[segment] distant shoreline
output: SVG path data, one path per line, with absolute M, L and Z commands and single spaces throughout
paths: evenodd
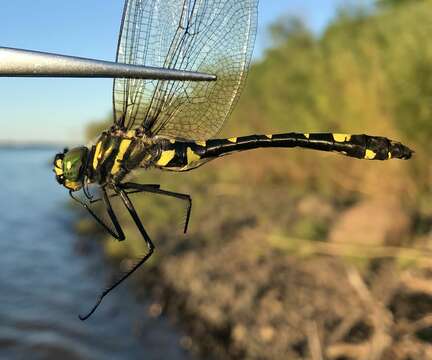
M 62 150 L 67 147 L 70 148 L 74 146 L 76 145 L 71 144 L 67 145 L 58 143 L 32 143 L 30 142 L 26 143 L 4 142 L 0 142 L 0 150 Z

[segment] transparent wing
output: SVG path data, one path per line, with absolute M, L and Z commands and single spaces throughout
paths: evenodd
M 114 110 L 115 122 L 120 128 L 133 129 L 142 126 L 147 135 L 152 136 L 156 134 L 186 138 L 205 139 L 214 136 L 220 129 L 236 102 L 246 79 L 256 33 L 258 0 L 126 0 L 117 54 L 117 62 L 203 72 L 217 75 L 218 80 L 214 82 L 153 81 L 134 79 L 115 79 L 114 84 Z

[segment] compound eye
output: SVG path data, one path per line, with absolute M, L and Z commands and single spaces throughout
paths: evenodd
M 62 164 L 62 170 L 64 173 L 65 178 L 69 181 L 74 182 L 81 182 L 85 164 L 86 164 L 87 158 L 88 149 L 84 147 L 78 147 L 80 148 L 75 148 L 67 152 L 61 162 Z

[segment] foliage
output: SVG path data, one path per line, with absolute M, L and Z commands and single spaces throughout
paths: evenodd
M 303 235 L 313 240 L 325 237 L 332 222 L 313 218 L 295 224 L 297 216 L 293 208 L 297 194 L 313 193 L 328 200 L 331 205 L 339 209 L 364 197 L 397 197 L 414 213 L 419 199 L 429 196 L 430 171 L 426 160 L 432 148 L 432 71 L 432 43 L 428 40 L 431 32 L 432 3 L 420 1 L 402 7 L 398 6 L 367 10 L 342 11 L 319 38 L 314 36 L 299 19 L 283 18 L 270 28 L 273 44 L 262 59 L 252 66 L 246 88 L 235 111 L 223 131 L 223 136 L 243 135 L 248 133 L 307 132 L 328 132 L 366 133 L 386 136 L 406 143 L 416 150 L 415 158 L 410 161 L 368 162 L 345 158 L 339 155 L 318 153 L 302 150 L 258 150 L 251 154 L 241 154 L 215 161 L 202 168 L 186 174 L 169 174 L 153 171 L 142 173 L 139 179 L 144 182 L 160 182 L 163 188 L 189 193 L 194 197 L 193 223 L 200 227 L 193 235 L 196 244 L 219 242 L 234 236 L 238 227 L 265 222 L 275 231 L 290 228 L 293 236 Z M 165 226 L 168 220 L 164 218 L 166 203 L 150 197 L 143 202 L 143 207 L 151 208 L 151 214 L 146 216 L 146 222 L 153 224 L 158 237 L 171 238 Z M 94 126 L 89 132 L 92 138 L 102 127 Z M 212 214 L 218 208 L 222 209 L 216 219 Z M 245 210 L 239 215 L 238 206 Z M 277 195 L 270 190 L 279 189 Z
M 425 1 L 426 0 L 378 0 L 377 3 L 378 6 L 387 7 L 391 7 L 405 5 L 417 3 Z

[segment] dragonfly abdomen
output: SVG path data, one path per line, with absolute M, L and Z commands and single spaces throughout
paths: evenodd
M 409 159 L 413 152 L 406 146 L 398 142 L 379 136 L 341 134 L 335 133 L 284 133 L 286 134 L 253 135 L 223 139 L 212 139 L 204 141 L 182 141 L 172 140 L 163 145 L 158 159 L 155 165 L 161 168 L 177 171 L 186 171 L 197 167 L 212 159 L 236 152 L 260 148 L 275 147 L 291 148 L 296 147 L 306 148 L 323 151 L 334 151 L 353 158 L 372 160 L 386 160 L 394 158 L 403 159 Z
M 354 157 L 359 159 L 378 160 L 387 160 L 392 158 L 407 159 L 411 158 L 412 152 L 409 148 L 402 144 L 383 137 L 364 135 L 366 134 L 356 135 L 333 133 L 287 133 L 283 134 L 256 135 L 220 140 L 212 140 L 208 142 L 205 157 L 218 157 L 235 151 L 239 151 L 265 147 L 297 147 L 306 148 L 323 151 L 334 151 L 350 157 Z

